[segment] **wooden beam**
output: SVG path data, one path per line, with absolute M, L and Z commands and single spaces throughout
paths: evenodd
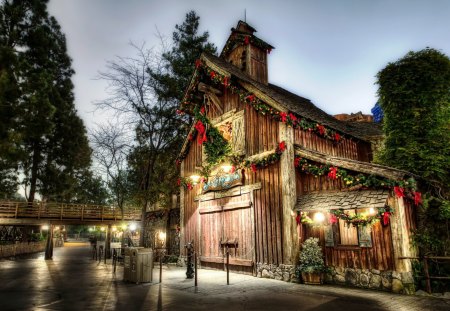
M 283 257 L 283 264 L 296 264 L 299 256 L 299 237 L 297 233 L 297 224 L 294 217 L 292 216 L 292 212 L 295 208 L 297 199 L 296 186 L 296 178 L 294 164 L 294 132 L 292 127 L 288 127 L 285 123 L 279 123 L 279 132 L 280 140 L 285 142 L 286 146 L 286 149 L 281 156 L 280 163 L 280 167 L 282 198 L 282 235 Z

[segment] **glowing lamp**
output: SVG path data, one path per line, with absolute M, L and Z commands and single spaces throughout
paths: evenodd
M 127 225 L 126 224 L 122 224 L 121 227 L 122 230 L 126 230 L 127 229 Z
M 115 226 L 114 226 L 111 228 L 112 232 L 116 232 L 117 231 L 117 227 Z
M 162 241 L 165 241 L 166 237 L 166 233 L 162 231 L 161 230 L 158 234 L 158 238 Z
M 49 225 L 42 225 L 41 228 L 43 230 L 49 230 Z
M 325 220 L 325 216 L 322 212 L 319 212 L 315 213 L 313 218 L 315 222 L 323 222 Z
M 100 229 L 101 231 L 105 231 L 105 227 L 101 227 Z
M 372 207 L 370 208 L 369 209 L 369 213 L 368 211 L 369 215 L 375 215 L 376 213 L 375 209 Z
M 201 176 L 197 175 L 191 175 L 190 178 L 192 180 L 193 184 L 197 184 L 200 180 Z
M 135 231 L 137 227 L 138 226 L 134 223 L 132 223 L 132 225 L 131 223 L 129 227 L 131 231 Z

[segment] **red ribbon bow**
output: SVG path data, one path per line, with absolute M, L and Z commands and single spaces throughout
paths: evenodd
M 203 123 L 200 120 L 196 123 L 195 128 L 198 132 L 198 134 L 197 141 L 199 145 L 202 145 L 205 141 L 206 143 L 207 139 L 205 127 Z

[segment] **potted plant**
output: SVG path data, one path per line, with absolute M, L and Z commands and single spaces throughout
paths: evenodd
M 325 268 L 322 252 L 322 250 L 318 243 L 319 239 L 311 237 L 306 240 L 302 244 L 302 248 L 300 252 L 300 257 L 298 270 L 301 272 L 302 278 L 305 284 L 321 284 L 322 278 L 322 273 L 324 272 Z

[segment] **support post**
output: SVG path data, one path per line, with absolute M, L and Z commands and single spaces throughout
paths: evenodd
M 107 258 L 111 258 L 111 247 L 110 249 L 111 243 L 111 236 L 112 228 L 111 224 L 108 224 L 108 227 L 106 232 L 105 247 L 105 263 Z
M 53 225 L 50 225 L 49 227 L 47 239 L 45 254 L 45 260 L 52 260 L 53 254 Z
M 197 254 L 195 250 L 194 253 L 194 267 L 195 271 L 194 269 L 195 275 L 194 275 L 195 277 L 195 287 L 197 287 L 198 283 L 197 265 Z
M 227 272 L 226 270 L 227 276 L 227 285 L 229 285 L 229 250 L 227 245 L 226 260 L 226 268 Z
M 285 142 L 286 149 L 281 156 L 280 163 L 280 167 L 282 198 L 282 235 L 283 239 L 282 243 L 283 247 L 283 255 L 282 259 L 284 264 L 294 264 L 298 261 L 299 253 L 299 238 L 297 230 L 297 224 L 295 220 L 295 216 L 292 215 L 297 200 L 296 185 L 296 177 L 294 163 L 294 159 L 295 155 L 294 150 L 294 129 L 283 123 L 279 123 L 279 134 L 280 140 Z
M 424 277 L 425 275 L 426 285 L 426 290 L 430 295 L 432 291 L 431 288 L 430 278 L 428 264 L 428 258 L 426 257 L 424 257 L 423 261 Z

